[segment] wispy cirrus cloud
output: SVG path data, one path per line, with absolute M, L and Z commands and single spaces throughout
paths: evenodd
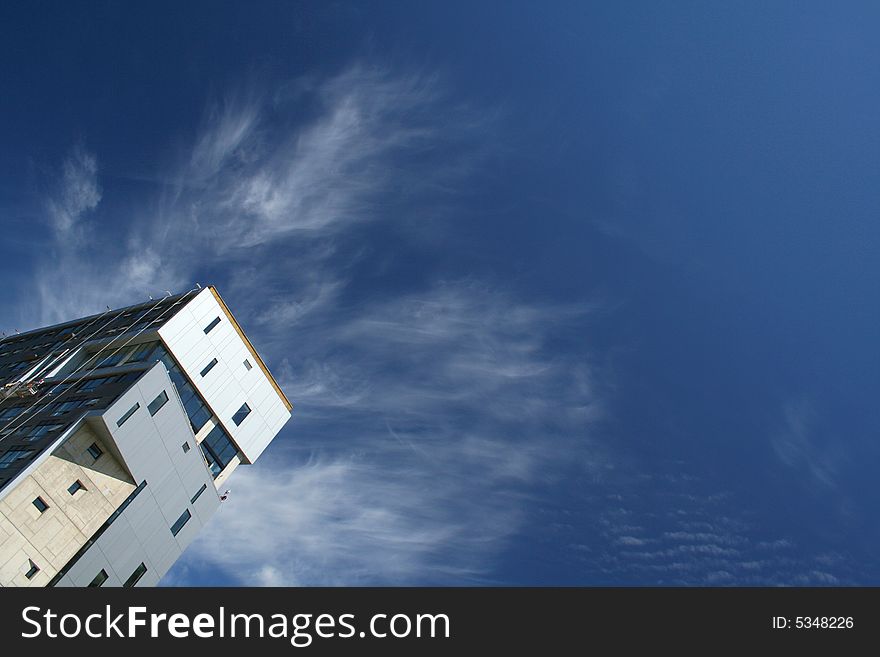
M 86 150 L 82 144 L 72 149 L 63 164 L 60 185 L 47 201 L 48 212 L 54 229 L 60 237 L 67 240 L 76 238 L 82 218 L 90 211 L 95 209 L 101 200 L 102 194 L 98 181 L 98 169 L 96 156 Z
M 790 401 L 783 406 L 782 412 L 784 420 L 784 427 L 773 435 L 771 444 L 779 460 L 790 468 L 805 472 L 813 483 L 827 489 L 834 489 L 837 484 L 837 473 L 842 455 L 830 445 L 826 445 L 816 431 L 816 422 L 817 416 L 815 407 L 804 399 L 796 401 Z
M 455 232 L 435 224 L 471 180 L 485 156 L 492 115 L 451 101 L 437 78 L 356 64 L 334 77 L 233 94 L 208 108 L 201 130 L 152 198 L 140 201 L 126 235 L 108 240 L 96 229 L 92 247 L 103 252 L 99 266 L 79 244 L 58 242 L 64 257 L 44 269 L 37 284 L 44 312 L 73 316 L 183 285 L 206 275 L 219 285 L 264 352 L 296 406 L 296 417 L 272 446 L 274 455 L 236 473 L 229 502 L 166 580 L 186 584 L 200 568 L 213 569 L 232 581 L 267 584 L 440 583 L 480 581 L 495 557 L 528 519 L 532 484 L 550 478 L 560 464 L 600 470 L 608 457 L 588 433 L 602 409 L 586 350 L 562 361 L 550 347 L 591 309 L 524 299 L 508 287 L 446 271 L 422 272 L 421 279 L 384 288 L 381 299 L 359 286 L 355 269 L 376 273 L 425 226 L 439 249 L 455 246 Z M 374 235 L 376 226 L 401 236 L 392 249 Z M 119 281 L 108 296 L 106 280 Z
M 546 344 L 562 322 L 572 321 L 584 310 L 518 302 L 505 294 L 472 283 L 456 281 L 370 307 L 324 312 L 294 333 L 298 346 L 279 371 L 283 388 L 297 400 L 296 440 L 285 444 L 280 463 L 238 474 L 232 496 L 215 523 L 198 540 L 182 568 L 209 565 L 232 573 L 243 582 L 261 578 L 259 563 L 274 562 L 273 582 L 287 584 L 474 582 L 483 578 L 488 557 L 498 554 L 529 515 L 531 485 L 548 477 L 562 465 L 581 459 L 583 468 L 603 468 L 608 455 L 588 434 L 602 411 L 585 363 L 562 362 L 551 356 Z M 268 485 L 272 502 L 263 505 Z M 279 330 L 269 340 L 285 340 Z

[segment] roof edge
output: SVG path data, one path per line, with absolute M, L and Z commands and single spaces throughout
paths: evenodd
M 262 371 L 268 378 L 270 383 L 284 404 L 288 411 L 292 411 L 292 405 L 265 364 L 231 312 L 226 304 L 213 285 L 207 286 L 239 336 L 245 344 L 258 365 Z

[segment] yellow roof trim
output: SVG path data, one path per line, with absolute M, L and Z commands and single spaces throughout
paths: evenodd
M 249 340 L 217 291 L 214 286 L 208 286 L 210 290 L 232 325 L 251 353 L 260 368 L 266 376 L 286 407 L 288 411 L 292 411 L 292 405 L 259 355 Z

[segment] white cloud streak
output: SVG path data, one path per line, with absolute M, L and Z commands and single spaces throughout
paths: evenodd
M 80 145 L 73 149 L 63 164 L 61 183 L 56 193 L 48 200 L 47 205 L 53 227 L 62 239 L 77 239 L 77 230 L 85 214 L 96 208 L 102 197 L 102 193 L 98 183 L 97 174 L 98 169 L 96 156 Z
M 547 344 L 589 310 L 518 299 L 510 290 L 461 278 L 410 286 L 377 300 L 358 292 L 352 267 L 367 265 L 382 246 L 362 231 L 379 225 L 412 238 L 423 220 L 449 201 L 483 158 L 483 133 L 492 127 L 484 114 L 450 102 L 436 78 L 395 74 L 375 67 L 355 66 L 328 81 L 291 84 L 273 94 L 250 92 L 230 96 L 207 111 L 203 128 L 154 203 L 155 213 L 133 208 L 132 230 L 121 240 L 94 229 L 90 246 L 62 240 L 71 226 L 89 227 L 81 216 L 99 202 L 87 193 L 62 195 L 69 210 L 54 221 L 60 258 L 46 266 L 36 281 L 43 319 L 61 319 L 144 298 L 148 292 L 179 288 L 207 271 L 225 280 L 224 291 L 266 355 L 288 355 L 275 369 L 297 413 L 260 462 L 235 473 L 230 500 L 165 581 L 184 584 L 201 568 L 220 570 L 230 580 L 251 584 L 461 583 L 481 580 L 491 560 L 528 521 L 530 485 L 549 478 L 561 464 L 601 470 L 606 456 L 587 438 L 591 424 L 601 415 L 591 369 L 586 360 L 562 361 Z M 95 158 L 78 159 L 95 184 L 80 189 L 97 189 Z M 89 248 L 102 253 L 100 265 L 89 257 Z

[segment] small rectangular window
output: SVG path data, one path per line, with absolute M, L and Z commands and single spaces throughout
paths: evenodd
M 184 442 L 182 446 L 182 449 L 184 453 L 188 453 L 190 450 L 190 446 L 188 442 Z
M 49 507 L 47 503 L 42 498 L 38 496 L 33 501 L 33 505 L 38 509 L 40 513 L 44 513 Z
M 41 569 L 30 559 L 28 559 L 30 567 L 26 574 L 27 579 L 32 579 Z
M 139 403 L 135 403 L 135 405 L 130 408 L 117 422 L 117 427 L 121 427 L 139 408 Z
M 187 509 L 175 522 L 170 529 L 173 535 L 176 536 L 182 529 L 191 517 L 191 512 Z
M 87 490 L 80 480 L 76 480 L 74 483 L 69 486 L 68 491 L 70 495 L 75 495 L 79 490 Z
M 239 426 L 248 415 L 251 411 L 250 406 L 246 403 L 233 415 L 232 419 L 236 426 Z
M 221 322 L 220 317 L 218 316 L 207 325 L 204 329 L 204 333 L 207 334 L 215 327 Z
M 201 371 L 201 377 L 205 377 L 218 362 L 216 358 L 213 358 Z
M 162 408 L 169 399 L 167 393 L 163 390 L 148 406 L 148 410 L 151 416 L 155 416 L 158 411 Z
M 87 451 L 92 458 L 96 460 L 104 453 L 96 443 L 92 443 L 87 449 Z
M 203 484 L 197 492 L 191 499 L 191 503 L 195 503 L 206 489 L 208 485 L 204 484 Z
M 243 364 L 247 371 L 250 371 L 252 368 L 252 366 L 249 360 L 247 359 L 245 359 Z
M 101 587 L 105 583 L 109 576 L 103 568 L 88 585 L 88 587 Z
M 126 588 L 134 587 L 146 572 L 147 570 L 146 564 L 142 562 L 125 582 L 122 586 Z

